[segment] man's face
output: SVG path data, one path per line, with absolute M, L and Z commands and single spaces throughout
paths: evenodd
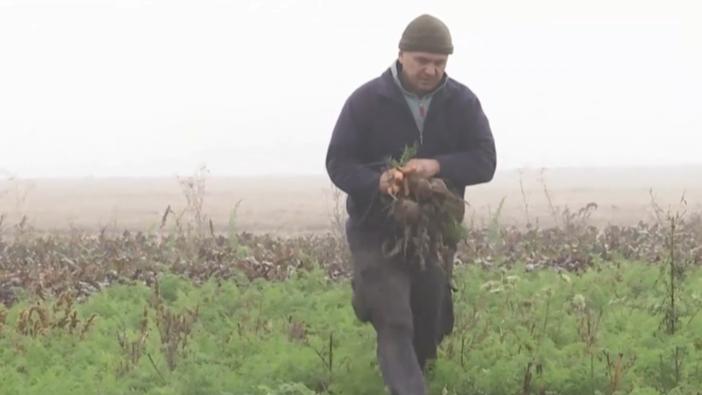
M 402 64 L 403 74 L 405 81 L 415 93 L 422 94 L 430 92 L 437 87 L 444 74 L 448 58 L 448 55 L 419 52 L 399 52 L 398 61 Z

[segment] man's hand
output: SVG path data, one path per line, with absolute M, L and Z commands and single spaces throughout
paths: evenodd
M 404 174 L 408 174 L 412 173 L 420 175 L 421 177 L 428 178 L 433 177 L 438 174 L 440 170 L 440 166 L 439 162 L 433 159 L 410 159 L 407 163 L 401 170 Z
M 439 162 L 433 159 L 412 159 L 408 161 L 406 165 L 399 169 L 390 169 L 382 173 L 379 179 L 379 190 L 385 194 L 396 195 L 400 190 L 404 176 L 410 174 L 416 174 L 424 178 L 430 178 L 439 173 L 440 169 Z

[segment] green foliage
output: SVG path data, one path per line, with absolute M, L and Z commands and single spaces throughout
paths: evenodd
M 321 270 L 301 271 L 285 282 L 254 281 L 238 283 L 212 279 L 201 285 L 175 275 L 161 275 L 155 291 L 143 285 L 113 285 L 75 306 L 78 317 L 96 316 L 91 329 L 81 336 L 68 331 L 50 330 L 36 336 L 18 333 L 13 323 L 32 302 L 26 301 L 10 308 L 0 333 L 0 376 L 4 394 L 75 393 L 138 394 L 224 394 L 307 395 L 317 393 L 366 395 L 382 393 L 383 386 L 374 359 L 375 338 L 371 326 L 358 324 L 351 310 L 349 284 L 328 282 Z M 670 309 L 665 308 L 671 285 L 661 267 L 639 262 L 613 262 L 579 275 L 547 270 L 528 272 L 521 264 L 512 269 L 486 271 L 476 266 L 458 268 L 455 281 L 460 291 L 455 295 L 457 316 L 454 334 L 442 344 L 440 357 L 428 375 L 432 393 L 461 394 L 689 394 L 702 387 L 702 317 L 696 314 L 701 306 L 698 290 L 702 285 L 702 270 L 695 268 L 676 280 L 678 312 L 675 331 L 670 331 Z M 186 318 L 173 319 L 182 329 L 167 331 L 163 328 L 168 317 L 189 317 L 194 310 L 198 312 L 188 332 L 183 329 Z M 177 332 L 186 339 L 172 356 L 167 345 Z M 120 346 L 119 336 L 136 345 L 146 332 L 142 349 Z M 123 369 L 126 360 L 132 360 L 131 369 Z
M 411 146 L 407 146 L 405 147 L 401 156 L 399 160 L 392 159 L 389 164 L 389 168 L 403 167 L 412 159 L 417 155 L 419 144 L 420 143 L 416 142 Z

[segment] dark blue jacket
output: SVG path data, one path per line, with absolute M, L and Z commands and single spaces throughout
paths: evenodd
M 406 101 L 389 68 L 382 75 L 362 85 L 353 92 L 344 104 L 332 134 L 326 158 L 327 172 L 334 185 L 347 194 L 346 206 L 349 216 L 348 228 L 380 230 L 388 223 L 388 213 L 380 205 L 379 178 L 389 158 L 399 159 L 406 146 L 411 146 L 419 140 L 419 130 Z M 496 166 L 496 149 L 489 122 L 476 95 L 466 86 L 448 77 L 447 83 L 434 95 L 425 119 L 422 144 L 418 149 L 417 158 L 432 158 L 439 161 L 441 170 L 439 176 L 448 181 L 449 186 L 460 195 L 464 197 L 465 187 L 488 182 L 493 178 Z

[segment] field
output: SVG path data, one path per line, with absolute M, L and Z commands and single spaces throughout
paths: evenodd
M 553 206 L 580 208 L 594 201 L 600 206 L 591 216 L 594 225 L 605 225 L 610 222 L 622 225 L 632 225 L 641 220 L 654 220 L 649 190 L 653 188 L 660 205 L 677 204 L 684 191 L 688 201 L 688 211 L 702 211 L 702 185 L 699 181 L 702 166 L 643 169 L 593 169 L 551 170 L 544 173 L 538 170 L 499 173 L 490 184 L 471 188 L 466 197 L 471 205 L 467 220 L 480 224 L 487 222 L 504 197 L 501 220 L 504 225 L 524 224 L 528 219 L 534 222 L 538 219 L 544 227 L 554 225 Z M 173 177 L 156 179 L 122 179 L 40 180 L 17 183 L 0 181 L 0 213 L 7 213 L 14 222 L 25 214 L 37 229 L 43 231 L 52 229 L 65 230 L 71 226 L 89 231 L 105 226 L 122 229 L 145 230 L 160 222 L 165 208 L 169 205 L 177 211 L 187 206 L 187 202 L 178 181 Z M 237 212 L 237 228 L 242 231 L 295 235 L 328 231 L 335 203 L 328 178 L 303 176 L 294 178 L 208 178 L 205 193 L 204 211 L 211 218 L 217 231 L 228 231 L 230 214 L 240 200 Z M 525 196 L 528 201 L 529 213 L 525 213 Z M 548 188 L 549 196 L 544 193 L 544 185 Z M 522 181 L 524 196 L 519 186 Z
M 269 180 L 212 178 L 198 173 L 180 180 L 10 180 L 0 183 L 0 213 L 4 213 L 0 260 L 0 299 L 6 307 L 0 311 L 0 384 L 6 394 L 74 393 L 109 394 L 231 394 L 292 395 L 320 393 L 366 395 L 385 393 L 375 362 L 373 329 L 357 323 L 350 307 L 347 254 L 339 228 L 339 200 L 325 179 L 306 178 Z M 455 331 L 442 345 L 439 359 L 428 372 L 432 394 L 697 394 L 702 385 L 702 315 L 702 269 L 702 188 L 698 168 L 566 170 L 499 175 L 493 183 L 469 191 L 468 240 L 458 255 Z

